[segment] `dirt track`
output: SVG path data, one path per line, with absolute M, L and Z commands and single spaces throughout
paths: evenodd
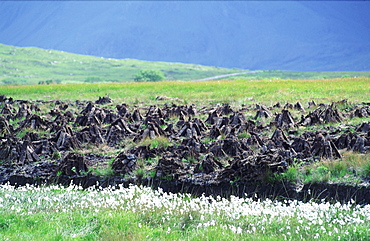
M 233 73 L 229 74 L 221 75 L 210 77 L 205 78 L 196 80 L 193 80 L 193 82 L 203 81 L 207 81 L 212 80 L 224 78 L 234 76 L 246 74 L 255 73 L 264 72 L 262 71 L 259 70 L 255 71 L 249 71 L 238 73 Z

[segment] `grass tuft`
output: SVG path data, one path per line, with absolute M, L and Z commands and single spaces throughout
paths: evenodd
M 327 160 L 325 159 L 318 162 L 306 165 L 298 164 L 289 167 L 284 173 L 278 174 L 274 176 L 275 180 L 285 180 L 293 182 L 297 182 L 297 181 L 306 183 L 313 182 L 311 183 L 320 182 L 342 182 L 357 183 L 362 181 L 362 177 L 369 178 L 370 176 L 370 160 L 368 154 L 362 154 L 350 152 L 345 152 L 342 159 L 336 160 Z
M 151 148 L 166 148 L 172 145 L 172 144 L 167 137 L 163 136 L 158 136 L 152 139 L 148 138 L 140 142 L 140 145 L 150 145 Z

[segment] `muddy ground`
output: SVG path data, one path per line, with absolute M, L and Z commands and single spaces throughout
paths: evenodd
M 322 159 L 333 160 L 340 159 L 344 150 L 366 154 L 370 149 L 370 122 L 363 121 L 353 125 L 343 125 L 343 121 L 355 118 L 366 118 L 370 116 L 370 103 L 351 103 L 346 100 L 334 103 L 277 103 L 272 106 L 266 106 L 257 104 L 236 108 L 226 104 L 211 106 L 181 105 L 175 103 L 179 101 L 166 97 L 157 97 L 158 104 L 149 106 L 142 104 L 132 105 L 115 103 L 108 97 L 99 97 L 95 102 L 87 101 L 64 102 L 59 100 L 47 101 L 14 100 L 10 97 L 0 96 L 0 184 L 9 183 L 15 185 L 51 183 L 59 183 L 67 185 L 72 182 L 86 187 L 97 185 L 102 186 L 133 183 L 161 187 L 166 191 L 177 192 L 189 192 L 195 195 L 216 195 L 227 196 L 232 195 L 276 198 L 292 198 L 301 200 L 318 199 L 338 200 L 345 202 L 352 199 L 359 203 L 370 203 L 370 195 L 369 180 L 364 177 L 362 183 L 312 183 L 304 184 L 270 180 L 272 175 L 286 171 L 289 166 L 298 162 L 309 165 Z

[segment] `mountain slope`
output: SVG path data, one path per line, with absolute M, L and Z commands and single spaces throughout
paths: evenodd
M 143 61 L 131 59 L 114 59 L 80 55 L 51 50 L 47 50 L 36 48 L 28 48 L 9 46 L 0 44 L 0 84 L 36 84 L 40 82 L 68 83 L 115 82 L 129 82 L 134 80 L 134 76 L 142 69 L 160 70 L 164 73 L 166 80 L 194 80 L 218 75 L 222 75 L 245 71 L 238 69 L 230 69 L 189 64 Z
M 0 43 L 21 46 L 33 46 L 82 54 L 115 58 L 132 58 L 146 60 L 191 63 L 232 68 L 255 69 L 274 69 L 304 71 L 361 71 L 370 70 L 370 6 L 370 2 L 340 2 L 248 1 L 130 1 L 84 2 L 86 1 L 0 2 Z

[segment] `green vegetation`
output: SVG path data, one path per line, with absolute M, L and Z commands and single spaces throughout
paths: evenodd
M 302 72 L 280 71 L 261 71 L 248 73 L 246 70 L 240 69 L 231 69 L 190 64 L 158 62 L 143 61 L 131 59 L 116 59 L 104 58 L 66 53 L 61 51 L 38 49 L 40 48 L 23 48 L 4 45 L 0 44 L 0 85 L 21 85 L 40 84 L 44 85 L 59 84 L 122 82 L 132 82 L 139 71 L 147 69 L 162 72 L 166 80 L 194 80 L 227 74 L 247 72 L 241 75 L 226 77 L 223 79 L 236 80 L 260 80 L 267 79 L 271 80 L 286 79 L 312 79 L 345 78 L 366 76 L 370 78 L 370 72 Z
M 166 80 L 192 80 L 219 75 L 240 72 L 242 71 L 238 69 L 230 69 L 204 66 L 191 64 L 142 61 L 131 59 L 112 59 L 66 53 L 61 51 L 38 49 L 40 48 L 23 48 L 4 45 L 0 44 L 0 85 L 19 85 L 42 84 L 46 85 L 55 83 L 62 84 L 114 82 L 132 82 L 139 71 L 144 69 L 148 69 L 162 72 Z
M 370 77 L 370 72 L 300 72 L 286 71 L 272 70 L 267 71 L 263 71 L 255 73 L 247 73 L 242 75 L 232 76 L 226 79 L 232 80 L 243 79 L 247 80 L 251 80 L 274 79 L 272 80 L 280 79 L 292 79 L 296 80 L 311 79 L 323 79 L 342 78 L 361 77 L 363 76 Z
M 135 75 L 134 80 L 136 82 L 154 82 L 161 81 L 165 79 L 164 75 L 161 71 L 157 70 L 141 70 Z
M 112 164 L 114 160 L 113 156 L 110 160 L 105 163 L 98 165 L 100 166 L 90 167 L 88 171 L 95 175 L 100 176 L 108 177 L 113 176 L 114 176 L 114 171 L 112 168 Z
M 361 183 L 364 178 L 370 178 L 370 154 L 361 154 L 349 152 L 343 152 L 343 159 L 333 160 L 322 160 L 315 163 L 303 165 L 303 164 L 299 162 L 292 166 L 288 167 L 287 171 L 281 174 L 275 174 L 275 180 L 281 180 L 281 179 L 292 182 L 312 183 L 319 182 L 328 182 L 347 183 L 352 184 Z
M 140 142 L 140 145 L 150 145 L 150 148 L 166 148 L 172 144 L 167 137 L 163 136 L 158 136 L 151 139 L 148 138 Z
M 36 188 L 31 186 L 16 188 L 4 185 L 0 187 L 0 240 L 7 240 L 315 240 L 370 240 L 370 215 L 368 206 L 358 206 L 354 204 L 304 203 L 295 201 L 277 202 L 269 200 L 257 201 L 246 198 L 231 197 L 230 199 L 201 197 L 192 199 L 190 195 L 174 194 L 166 194 L 146 188 L 132 186 L 128 188 L 117 188 L 98 190 L 82 190 L 78 187 L 72 186 L 65 188 L 54 186 Z
M 244 80 L 224 81 L 186 82 L 181 81 L 177 82 L 171 81 L 132 83 L 123 83 L 68 85 L 44 85 L 22 86 L 2 86 L 0 90 L 0 95 L 4 95 L 17 99 L 25 99 L 24 93 L 27 93 L 27 99 L 32 100 L 48 100 L 59 99 L 64 101 L 87 100 L 95 101 L 100 96 L 108 95 L 117 103 L 138 104 L 142 103 L 149 104 L 158 104 L 162 102 L 156 100 L 156 96 L 165 96 L 173 98 L 179 104 L 217 104 L 228 103 L 233 106 L 238 106 L 259 103 L 271 106 L 278 102 L 282 104 L 288 102 L 295 103 L 299 100 L 303 104 L 313 100 L 317 103 L 329 103 L 332 101 L 339 101 L 343 99 L 354 102 L 370 102 L 370 95 L 363 95 L 370 92 L 370 78 L 364 77 L 359 78 L 348 78 L 317 80 L 271 80 L 249 81 Z

